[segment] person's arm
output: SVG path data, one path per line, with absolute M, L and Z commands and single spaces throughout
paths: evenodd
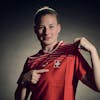
M 15 92 L 15 100 L 27 100 L 28 97 L 30 92 L 27 88 L 22 85 L 18 85 L 18 86 Z
M 23 72 L 22 72 L 17 82 L 18 85 L 16 89 L 15 93 L 14 97 L 15 95 L 15 100 L 27 100 L 28 97 L 30 92 L 28 88 L 27 87 L 27 83 L 29 80 L 31 76 L 29 74 L 27 78 L 27 75 Z M 26 79 L 27 79 L 27 80 L 26 81 Z
M 29 82 L 31 82 L 33 84 L 37 84 L 38 80 L 39 81 L 41 74 L 49 71 L 48 69 L 42 69 L 38 70 L 30 70 L 30 71 L 23 74 L 23 72 L 21 75 L 18 81 L 18 86 L 15 92 L 15 100 L 27 100 L 28 97 L 30 92 L 28 88 L 26 87 L 28 87 L 26 83 Z M 28 85 L 30 85 L 29 83 Z
M 37 70 L 32 70 L 22 75 L 21 80 L 23 81 L 21 81 L 23 84 L 28 81 L 32 83 L 33 84 L 37 84 L 37 82 L 38 82 L 40 78 L 42 73 L 45 73 L 49 71 L 49 69 L 41 69 Z
M 97 88 L 100 92 L 100 59 L 97 51 L 95 47 L 90 50 L 91 60 L 93 68 L 93 71 L 95 83 L 97 87 Z
M 88 73 L 83 77 L 82 76 L 82 81 L 89 86 L 95 88 L 94 90 L 98 91 L 99 93 L 100 89 L 100 59 L 97 51 L 94 45 L 87 40 L 87 39 L 83 37 L 81 38 L 77 38 L 76 37 L 75 42 L 78 42 L 81 48 L 82 46 L 82 49 L 88 51 L 90 53 L 91 57 L 92 64 L 93 68 L 92 67 L 93 71 L 91 74 L 90 72 Z

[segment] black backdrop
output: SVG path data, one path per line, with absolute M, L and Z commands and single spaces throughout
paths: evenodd
M 11 0 L 2 0 L 4 1 L 0 1 L 0 12 L 1 10 L 0 17 L 0 53 L 1 58 L 0 63 L 0 100 L 13 100 L 14 98 L 14 93 L 15 89 L 17 86 L 16 82 L 22 70 L 25 61 L 27 57 L 37 52 L 40 47 L 33 30 L 33 17 L 35 10 L 43 6 L 48 6 L 52 7 L 58 11 L 61 19 L 62 29 L 59 39 L 63 39 L 65 41 L 72 42 L 75 37 L 85 36 L 86 37 L 93 43 L 94 43 L 98 50 L 99 53 L 100 51 L 100 44 L 99 46 L 100 39 L 99 41 L 100 33 L 99 35 L 100 29 L 100 5 L 99 0 L 98 1 L 94 0 Z M 100 98 L 100 94 L 95 92 L 88 88 L 84 86 L 80 83 L 79 86 L 76 96 L 77 100 L 99 100 Z

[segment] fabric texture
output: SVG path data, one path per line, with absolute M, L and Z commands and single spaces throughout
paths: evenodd
M 23 74 L 31 70 L 36 69 L 41 69 L 46 68 L 44 69 L 49 69 L 49 72 L 44 73 L 42 74 L 40 79 L 38 83 L 36 84 L 35 85 L 29 82 L 27 85 L 27 89 L 28 87 L 32 92 L 32 94 L 30 100 L 75 100 L 75 95 L 78 83 L 78 80 L 81 80 L 82 82 L 82 77 L 89 72 L 93 71 L 81 54 L 78 49 L 74 44 L 68 44 L 62 43 L 54 52 L 50 53 L 45 53 L 41 50 L 35 55 L 32 56 L 27 58 L 22 74 Z M 20 84 L 21 80 L 21 76 L 18 81 L 18 84 Z

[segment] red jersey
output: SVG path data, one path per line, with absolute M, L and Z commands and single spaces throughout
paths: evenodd
M 25 64 L 23 72 L 24 73 L 28 72 L 30 70 L 37 69 L 41 69 L 46 68 L 44 69 L 49 69 L 49 72 L 45 73 L 42 74 L 40 79 L 37 84 L 33 84 L 29 83 L 28 86 L 28 87 L 32 92 L 31 99 L 29 100 L 75 100 L 75 95 L 78 82 L 78 80 L 81 80 L 82 82 L 82 77 L 87 73 L 91 71 L 92 71 L 90 67 L 86 61 L 80 53 L 76 46 L 73 44 L 65 45 L 67 44 L 61 43 L 59 47 L 54 51 L 51 53 L 45 53 L 41 50 L 35 55 L 34 55 L 28 58 Z

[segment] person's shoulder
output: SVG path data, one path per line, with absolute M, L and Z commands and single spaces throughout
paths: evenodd
M 28 57 L 27 56 L 27 60 L 34 60 L 40 56 L 41 55 L 40 52 L 41 51 L 37 52 L 37 53 L 32 55 Z
M 72 50 L 73 51 L 74 50 L 78 50 L 78 45 L 74 44 L 76 43 L 71 43 L 63 42 L 65 43 L 61 46 L 65 47 L 67 50 Z
M 77 54 L 79 50 L 78 49 L 78 45 L 77 45 L 74 43 L 68 43 L 64 42 L 62 46 L 62 48 L 65 48 L 67 54 L 72 54 L 73 55 Z

